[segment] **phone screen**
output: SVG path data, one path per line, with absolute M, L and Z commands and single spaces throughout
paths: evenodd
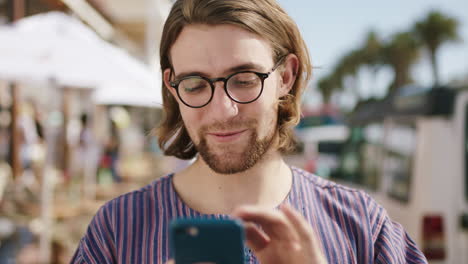
M 214 263 L 219 264 L 244 264 L 244 232 L 242 224 L 238 220 L 222 219 L 197 219 L 180 219 L 174 220 L 171 224 L 171 239 L 172 253 L 175 260 L 176 264 Z

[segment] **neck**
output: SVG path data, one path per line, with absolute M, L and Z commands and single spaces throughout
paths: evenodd
M 292 178 L 292 174 L 290 169 L 284 161 L 279 153 L 277 151 L 269 153 L 266 153 L 264 158 L 253 167 L 243 172 L 235 174 L 219 174 L 210 169 L 200 156 L 196 162 L 184 170 L 174 176 L 174 186 L 179 196 L 190 208 L 205 214 L 228 214 L 237 207 L 241 205 L 256 205 L 271 208 L 278 206 L 287 196 L 291 188 Z

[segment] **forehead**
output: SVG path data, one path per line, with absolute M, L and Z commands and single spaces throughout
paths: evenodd
M 188 25 L 182 31 L 170 51 L 173 66 L 176 73 L 195 70 L 209 73 L 214 75 L 222 73 L 227 69 L 243 64 L 250 63 L 260 65 L 264 65 L 265 69 L 272 66 L 273 51 L 268 41 L 261 37 L 242 28 L 231 25 L 218 25 L 214 26 L 208 25 Z

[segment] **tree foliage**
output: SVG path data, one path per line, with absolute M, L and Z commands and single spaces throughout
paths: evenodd
M 418 40 L 425 46 L 429 53 L 435 85 L 439 85 L 439 73 L 438 68 L 437 53 L 441 46 L 446 43 L 456 41 L 459 39 L 458 30 L 458 21 L 454 18 L 448 16 L 438 11 L 434 10 L 429 13 L 425 18 L 415 23 L 413 30 Z
M 437 53 L 441 46 L 446 43 L 458 40 L 458 23 L 456 19 L 437 11 L 431 11 L 427 16 L 417 22 L 407 31 L 395 33 L 386 39 L 381 39 L 375 31 L 368 32 L 362 44 L 356 48 L 343 55 L 337 63 L 330 74 L 324 77 L 318 81 L 318 88 L 324 98 L 324 102 L 329 102 L 334 92 L 343 92 L 347 84 L 346 80 L 352 79 L 357 80 L 361 67 L 366 67 L 372 70 L 375 77 L 378 71 L 385 67 L 391 69 L 394 74 L 393 80 L 388 88 L 388 93 L 392 93 L 397 92 L 399 88 L 413 82 L 411 74 L 412 67 L 417 63 L 423 48 L 426 48 L 429 52 L 435 84 L 439 84 L 439 79 L 437 59 Z M 358 100 L 365 99 L 359 96 L 359 87 L 353 87 Z M 357 86 L 357 82 L 353 82 Z

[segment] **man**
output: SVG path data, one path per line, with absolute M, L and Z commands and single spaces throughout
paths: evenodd
M 91 223 L 73 259 L 74 263 L 164 263 L 169 260 L 168 224 L 174 218 L 205 216 L 213 218 L 234 217 L 244 220 L 248 247 L 245 263 L 426 263 L 425 259 L 399 224 L 392 222 L 384 210 L 365 194 L 319 178 L 304 171 L 287 165 L 280 156 L 293 148 L 292 127 L 299 121 L 301 96 L 311 72 L 307 49 L 296 25 L 274 0 L 181 0 L 175 2 L 164 27 L 160 51 L 163 74 L 163 92 L 165 117 L 158 134 L 161 147 L 166 154 L 185 159 L 196 157 L 196 161 L 183 171 L 166 176 L 139 190 L 114 199 L 101 208 Z

